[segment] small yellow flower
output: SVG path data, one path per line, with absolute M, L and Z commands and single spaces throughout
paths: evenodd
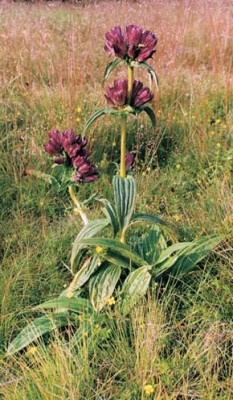
M 81 120 L 81 118 L 79 117 L 77 117 L 76 121 L 78 124 Z
M 227 127 L 227 125 L 226 124 L 222 124 L 222 126 L 225 130 Z
M 116 301 L 115 301 L 114 297 L 110 297 L 108 300 L 108 304 L 111 305 L 115 304 Z
M 212 135 L 212 137 L 215 133 L 216 132 L 212 130 L 211 132 L 210 130 L 210 135 Z
M 149 173 L 151 171 L 151 167 L 147 167 L 146 171 L 147 170 Z
M 116 142 L 113 142 L 112 145 L 112 147 L 115 147 L 116 146 Z
M 178 222 L 178 220 L 179 222 L 181 218 L 178 214 L 174 214 L 176 215 L 172 215 L 174 216 L 172 217 L 174 221 Z
M 221 119 L 217 119 L 215 122 L 216 124 L 220 124 L 221 123 Z
M 219 143 L 217 143 L 216 147 L 219 148 L 221 147 L 221 144 Z
M 95 250 L 96 250 L 97 253 L 101 253 L 103 251 L 103 247 L 99 246 L 97 246 Z
M 181 168 L 181 164 L 177 163 L 176 166 L 177 169 L 180 169 Z
M 145 176 L 146 174 L 146 172 L 144 170 L 142 173 L 142 176 Z
M 192 119 L 195 120 L 196 119 L 195 115 L 192 115 Z
M 144 391 L 146 395 L 150 395 L 150 394 L 154 393 L 154 387 L 152 385 L 148 384 L 144 386 Z
M 82 111 L 81 107 L 77 107 L 76 111 L 77 113 L 81 113 Z
M 32 346 L 28 348 L 27 353 L 29 355 L 33 355 L 37 352 L 37 348 L 34 346 Z

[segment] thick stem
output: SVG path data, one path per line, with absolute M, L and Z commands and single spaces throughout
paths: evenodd
M 130 105 L 132 97 L 133 86 L 134 78 L 134 68 L 129 65 L 128 66 L 128 88 L 127 99 L 127 103 Z
M 75 194 L 74 190 L 72 186 L 69 186 L 69 193 L 72 200 L 75 205 L 76 206 L 75 211 L 77 211 L 82 219 L 84 225 L 87 225 L 88 223 L 88 219 L 86 213 L 82 210 L 81 205 L 78 200 Z
M 126 115 L 122 115 L 121 118 L 121 150 L 120 169 L 120 176 L 121 178 L 125 178 L 126 176 L 126 122 L 127 118 Z

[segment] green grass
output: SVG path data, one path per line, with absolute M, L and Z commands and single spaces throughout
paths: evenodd
M 232 396 L 232 281 L 233 277 L 232 260 L 232 161 L 233 92 L 232 87 L 232 11 L 227 1 L 216 1 L 211 6 L 204 2 L 200 5 L 163 1 L 154 8 L 154 2 L 148 1 L 147 11 L 137 2 L 106 2 L 73 8 L 69 5 L 44 5 L 6 4 L 0 6 L 1 65 L 0 122 L 0 201 L 1 205 L 0 258 L 2 266 L 0 272 L 1 323 L 0 332 L 0 397 L 7 400 L 99 399 L 124 400 L 150 399 L 163 400 L 230 400 Z M 51 163 L 43 149 L 48 130 L 73 128 L 80 134 L 87 118 L 104 103 L 101 79 L 107 59 L 103 50 L 104 35 L 113 25 L 130 23 L 128 15 L 159 35 L 158 51 L 153 62 L 160 79 L 159 101 L 156 105 L 157 125 L 154 135 L 146 118 L 131 119 L 128 129 L 128 148 L 136 152 L 135 174 L 138 188 L 137 211 L 151 212 L 176 225 L 176 236 L 183 240 L 201 237 L 205 234 L 216 233 L 225 235 L 225 240 L 215 252 L 181 282 L 168 281 L 154 288 L 145 300 L 125 320 L 110 307 L 107 312 L 105 334 L 98 334 L 98 326 L 93 327 L 91 338 L 87 339 L 84 332 L 81 342 L 73 350 L 67 338 L 72 332 L 57 332 L 47 347 L 42 343 L 35 343 L 35 349 L 15 358 L 5 358 L 5 350 L 8 344 L 32 316 L 32 307 L 59 294 L 70 282 L 71 276 L 66 266 L 69 262 L 71 245 L 81 226 L 80 218 L 75 215 L 68 195 L 24 172 L 31 168 L 50 173 Z M 93 156 L 101 172 L 101 178 L 96 184 L 84 187 L 79 191 L 82 200 L 96 192 L 105 197 L 112 197 L 111 176 L 119 159 L 119 125 L 111 118 L 101 118 L 88 133 Z M 100 204 L 93 202 L 87 212 L 91 220 L 100 215 Z M 148 397 L 143 389 L 146 384 L 153 385 L 154 393 Z M 76 113 L 79 105 L 82 110 L 81 114 Z

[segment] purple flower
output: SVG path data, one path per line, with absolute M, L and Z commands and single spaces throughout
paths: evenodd
M 135 153 L 131 152 L 127 153 L 126 156 L 125 161 L 126 165 L 126 169 L 127 171 L 131 170 L 134 164 L 135 158 L 136 157 Z
M 123 34 L 120 27 L 116 27 L 112 29 L 106 34 L 106 38 L 105 49 L 108 54 L 114 54 L 116 57 L 129 59 L 136 60 L 140 62 L 144 62 L 153 55 L 155 51 L 154 48 L 156 46 L 157 40 L 156 36 L 151 32 L 147 30 L 144 31 L 142 28 L 136 25 L 127 25 Z
M 98 180 L 99 176 L 95 165 L 89 161 L 88 160 L 84 160 L 82 164 L 77 168 L 76 173 L 73 177 L 73 181 L 79 183 L 85 183 L 92 182 Z
M 123 106 L 127 103 L 127 90 L 128 84 L 127 80 L 119 79 L 114 81 L 114 86 L 112 87 L 108 87 L 106 91 L 106 95 L 105 96 L 109 105 L 118 106 L 122 107 Z
M 122 107 L 127 105 L 127 97 L 128 81 L 126 80 L 119 79 L 114 81 L 114 86 L 107 88 L 105 96 L 109 105 L 116 107 Z M 153 96 L 149 88 L 144 88 L 142 82 L 134 79 L 132 95 L 130 106 L 137 108 L 150 101 L 153 97 Z
M 152 32 L 148 31 L 144 31 L 142 34 L 141 39 L 139 45 L 139 53 L 137 58 L 139 62 L 141 62 L 145 61 L 153 55 L 155 51 L 154 48 L 157 42 L 157 38 L 156 37 Z
M 126 27 L 124 36 L 125 38 L 127 49 L 127 53 L 130 59 L 136 59 L 138 54 L 138 48 L 142 34 L 142 29 L 136 25 L 128 25 Z
M 121 58 L 125 57 L 126 53 L 126 46 L 122 32 L 120 27 L 118 26 L 112 29 L 108 32 L 107 32 L 105 36 L 106 38 L 106 42 L 104 47 L 107 53 L 109 54 L 114 53 L 117 57 Z
M 57 130 L 55 130 L 49 133 L 49 142 L 46 144 L 44 146 L 45 151 L 55 156 L 59 156 L 60 153 L 61 155 L 62 147 L 62 133 Z
M 146 103 L 152 100 L 153 96 L 149 88 L 145 87 L 144 89 L 142 82 L 138 80 L 134 80 L 133 86 L 132 97 L 131 105 L 135 107 L 136 108 L 140 107 Z
M 71 130 L 61 132 L 57 130 L 49 133 L 49 142 L 44 145 L 45 151 L 55 156 L 54 162 L 57 164 L 64 164 L 68 167 L 75 168 L 75 174 L 72 178 L 72 180 L 78 183 L 82 183 L 96 181 L 99 177 L 97 170 L 95 165 L 88 160 L 88 153 L 85 148 L 87 144 L 87 139 L 83 138 L 79 135 L 78 136 Z

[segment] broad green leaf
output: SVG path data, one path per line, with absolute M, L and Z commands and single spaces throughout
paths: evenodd
M 82 247 L 97 247 L 95 246 L 103 247 L 103 249 L 109 249 L 129 259 L 129 264 L 134 263 L 138 265 L 144 265 L 147 263 L 141 257 L 128 246 L 114 239 L 96 238 L 92 238 L 90 239 L 80 239 L 80 245 L 82 245 Z M 101 255 L 105 257 L 104 251 Z
M 115 206 L 121 232 L 122 235 L 126 230 L 130 222 L 130 220 L 134 210 L 136 195 L 136 183 L 133 177 L 129 176 L 126 178 L 121 178 L 114 175 L 113 182 L 114 192 Z
M 117 265 L 109 265 L 104 268 L 91 278 L 89 288 L 90 299 L 94 309 L 98 312 L 107 304 L 107 302 L 112 295 L 121 274 L 121 267 Z
M 145 111 L 146 113 L 149 117 L 151 121 L 152 127 L 155 128 L 156 124 L 156 119 L 155 114 L 151 107 L 147 106 L 142 106 L 138 109 L 140 109 L 140 111 Z
M 143 223 L 156 224 L 161 225 L 167 227 L 170 225 L 160 218 L 160 217 L 149 214 L 143 213 L 134 213 L 130 221 L 130 226 L 137 223 Z
M 193 242 L 182 242 L 180 243 L 175 243 L 175 244 L 168 247 L 164 250 L 161 253 L 159 258 L 156 263 L 157 264 L 161 263 L 162 262 L 168 258 L 174 253 L 178 251 L 182 250 L 188 247 L 190 248 L 191 247 L 195 245 L 195 243 Z
M 159 264 L 157 263 L 153 266 L 152 267 L 152 273 L 153 279 L 157 280 L 157 279 L 163 275 L 167 275 L 171 269 L 171 268 L 175 263 L 178 259 L 179 256 L 176 254 L 172 256 L 164 260 L 165 261 Z
M 153 268 L 153 277 L 158 277 L 162 275 L 170 274 L 174 276 L 181 276 L 189 272 L 194 268 L 196 264 L 209 254 L 213 249 L 215 247 L 221 242 L 222 238 L 216 235 L 211 236 L 207 236 L 197 241 L 191 242 L 179 243 L 168 248 L 165 252 L 161 254 L 160 259 Z M 171 256 L 176 250 L 178 250 L 175 255 Z M 169 250 L 170 248 L 170 257 L 169 254 Z
M 125 63 L 125 60 L 118 58 L 115 59 L 108 64 L 105 70 L 103 78 L 103 82 L 107 79 L 115 68 L 121 64 Z
M 46 333 L 50 332 L 54 330 L 68 325 L 70 321 L 69 313 L 65 312 L 50 316 L 45 315 L 36 319 L 27 325 L 16 337 L 10 344 L 7 350 L 8 354 L 13 354 L 23 349 L 29 345 L 34 341 Z
M 41 304 L 35 307 L 34 310 L 40 310 L 51 309 L 58 310 L 62 308 L 77 313 L 89 313 L 93 312 L 93 310 L 89 300 L 82 298 L 74 298 L 60 297 L 48 301 Z
M 119 115 L 120 113 L 119 111 L 109 108 L 103 108 L 105 109 L 98 110 L 88 119 L 84 126 L 83 135 L 87 129 L 100 117 L 104 115 L 112 114 Z
M 153 82 L 155 83 L 157 90 L 158 88 L 158 79 L 157 75 L 154 70 L 148 63 L 144 62 L 131 62 L 131 64 L 133 67 L 146 68 L 149 73 L 151 77 L 152 81 Z
M 106 199 L 101 199 L 100 201 L 105 205 L 104 212 L 107 217 L 111 222 L 113 230 L 114 237 L 115 237 L 119 230 L 119 223 L 115 207 Z
M 115 264 L 127 269 L 131 268 L 130 267 L 129 261 L 128 258 L 127 258 L 122 255 L 117 253 L 117 252 L 107 249 L 105 253 L 104 252 L 104 257 L 106 260 L 107 261 L 111 263 L 111 264 Z
M 139 237 L 137 236 L 133 243 L 134 249 L 148 264 L 154 264 L 159 257 L 162 251 L 167 247 L 166 242 L 163 236 L 161 231 L 158 227 L 157 225 L 154 225 L 142 235 Z
M 77 236 L 73 244 L 71 255 L 71 268 L 73 268 L 74 264 L 74 262 L 78 254 L 83 247 L 83 246 L 80 242 L 81 239 L 86 238 L 90 238 L 94 236 L 101 231 L 109 224 L 109 220 L 105 219 L 96 219 L 98 220 L 91 221 L 81 229 L 81 230 Z
M 92 258 L 88 258 L 80 269 L 75 275 L 73 279 L 73 280 L 68 288 L 68 291 L 73 292 L 74 292 L 84 285 L 89 279 L 92 274 L 99 268 L 101 262 L 99 257 L 95 255 Z
M 123 299 L 122 300 L 121 309 L 124 315 L 128 313 L 133 306 L 138 302 L 140 298 L 144 296 L 148 288 L 151 279 L 151 275 L 148 271 L 148 266 L 144 266 L 132 272 L 129 275 L 125 281 L 122 288 Z
M 173 266 L 171 270 L 171 275 L 183 275 L 191 271 L 195 266 L 199 262 L 204 258 L 221 242 L 223 238 L 217 235 L 212 235 L 210 236 L 206 236 L 194 242 L 194 245 L 190 246 L 191 247 L 186 248 L 179 253 L 179 257 L 177 261 Z

